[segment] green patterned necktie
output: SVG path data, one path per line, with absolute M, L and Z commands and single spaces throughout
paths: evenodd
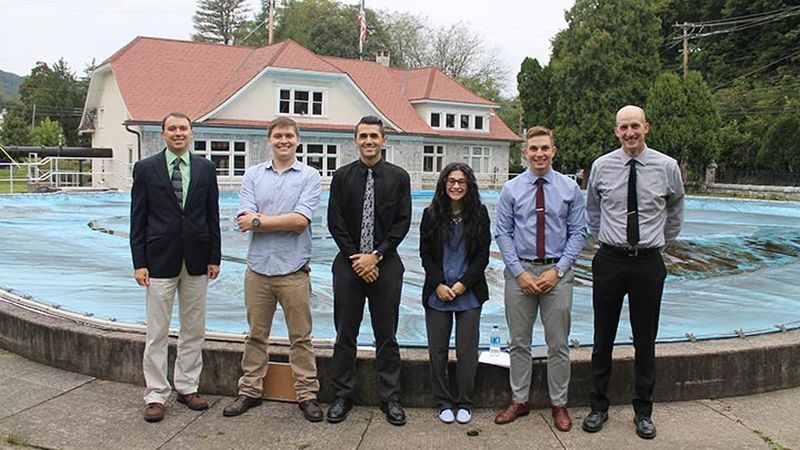
M 176 198 L 180 209 L 184 208 L 183 207 L 183 180 L 181 171 L 180 167 L 182 160 L 181 158 L 178 158 L 173 161 L 173 169 L 171 177 L 171 181 L 173 189 L 174 194 Z

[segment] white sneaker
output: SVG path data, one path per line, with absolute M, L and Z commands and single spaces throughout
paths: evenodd
M 451 409 L 442 409 L 439 413 L 439 419 L 443 422 L 449 424 L 453 422 L 454 422 L 455 418 Z
M 471 421 L 471 412 L 466 409 L 462 408 L 458 410 L 456 420 L 461 424 L 465 424 Z

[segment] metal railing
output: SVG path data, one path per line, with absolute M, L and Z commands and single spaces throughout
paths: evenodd
M 43 186 L 58 190 L 90 186 L 94 184 L 105 185 L 102 181 L 110 178 L 119 180 L 123 186 L 129 187 L 131 183 L 130 165 L 117 160 L 113 160 L 105 158 L 79 157 L 64 157 L 50 156 L 40 159 L 35 153 L 31 153 L 24 160 L 16 160 L 5 153 L 5 160 L 0 159 L 0 185 L 7 184 L 9 193 L 28 191 L 31 186 Z M 96 161 L 113 161 L 115 166 L 122 165 L 128 168 L 125 174 L 104 170 L 94 170 Z M 0 152 L 1 156 L 6 152 Z M 25 187 L 20 189 L 20 185 Z

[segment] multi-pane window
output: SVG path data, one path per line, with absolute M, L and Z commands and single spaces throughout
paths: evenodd
M 243 176 L 246 169 L 246 142 L 242 141 L 200 140 L 194 140 L 194 153 L 204 157 L 215 163 L 218 177 L 224 177 Z
M 317 169 L 322 176 L 332 176 L 337 168 L 337 164 L 338 146 L 333 144 L 299 144 L 296 152 L 296 156 L 299 161 Z
M 468 147 L 464 147 L 464 162 L 471 166 L 475 173 L 487 173 L 491 172 L 490 168 L 491 156 L 491 147 L 473 146 Z
M 324 103 L 324 95 L 322 91 L 317 91 L 302 89 L 279 89 L 279 113 L 284 114 L 323 116 L 324 110 L 323 105 Z
M 423 172 L 429 172 L 437 173 L 442 170 L 444 155 L 444 146 L 440 145 L 425 145 L 423 149 Z
M 453 112 L 454 113 L 442 112 L 430 112 L 430 118 L 429 123 L 432 128 L 444 128 L 465 130 L 482 131 L 486 130 L 486 116 L 477 114 L 468 114 Z

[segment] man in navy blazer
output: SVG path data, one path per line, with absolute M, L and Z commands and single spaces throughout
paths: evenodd
M 163 419 L 165 403 L 172 391 L 167 376 L 167 341 L 176 291 L 179 299 L 180 333 L 173 378 L 178 402 L 200 411 L 208 407 L 206 400 L 197 395 L 199 377 L 202 370 L 202 347 L 205 329 L 206 296 L 208 280 L 216 278 L 220 272 L 221 244 L 219 221 L 218 189 L 215 164 L 206 159 L 190 154 L 189 149 L 193 137 L 191 120 L 184 113 L 172 112 L 162 120 L 162 137 L 166 145 L 164 150 L 135 164 L 131 194 L 130 241 L 136 280 L 139 285 L 147 288 L 146 301 L 147 334 L 142 367 L 146 384 L 144 420 L 152 423 Z

